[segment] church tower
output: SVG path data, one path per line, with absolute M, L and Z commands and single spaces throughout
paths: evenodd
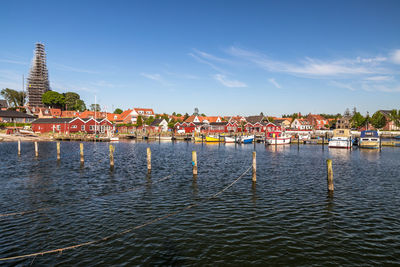
M 44 47 L 44 44 L 40 43 L 36 43 L 35 51 L 29 76 L 27 86 L 28 106 L 33 107 L 44 107 L 42 100 L 42 95 L 46 92 L 50 90 L 48 75 L 48 72 L 46 64 L 46 55 Z

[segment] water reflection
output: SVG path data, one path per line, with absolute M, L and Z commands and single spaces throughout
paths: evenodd
M 350 159 L 351 151 L 352 150 L 347 149 L 333 148 L 329 148 L 329 156 L 333 157 L 334 158 L 346 159 L 346 160 Z
M 379 149 L 360 149 L 360 158 L 365 159 L 372 162 L 376 161 L 380 159 L 380 153 Z

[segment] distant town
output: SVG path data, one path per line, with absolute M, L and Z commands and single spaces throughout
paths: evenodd
M 305 114 L 298 113 L 283 115 L 279 117 L 261 113 L 250 116 L 233 115 L 229 116 L 221 116 L 217 114 L 210 116 L 199 112 L 199 108 L 194 108 L 194 112 L 184 114 L 175 112 L 168 114 L 154 111 L 152 107 L 140 108 L 132 108 L 124 110 L 118 108 L 111 112 L 103 111 L 99 103 L 91 104 L 88 108 L 78 93 L 73 92 L 59 93 L 50 89 L 45 50 L 43 43 L 37 43 L 25 91 L 19 91 L 9 88 L 2 88 L 1 95 L 4 99 L 0 100 L 0 127 L 10 133 L 14 133 L 23 128 L 29 128 L 35 133 L 85 133 L 92 134 L 112 132 L 117 133 L 131 133 L 139 131 L 148 133 L 163 132 L 172 132 L 176 134 L 211 133 L 262 133 L 279 130 L 297 130 L 301 131 L 339 129 L 374 130 L 396 131 L 400 129 L 400 110 L 393 109 L 379 110 L 371 115 L 367 114 L 362 115 L 355 107 L 351 112 L 348 108 L 343 114 Z

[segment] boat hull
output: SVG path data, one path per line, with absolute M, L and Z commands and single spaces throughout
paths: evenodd
M 229 137 L 224 137 L 225 144 L 226 143 L 235 143 L 235 138 Z
M 223 142 L 223 139 L 207 136 L 206 137 L 206 142 Z
M 341 148 L 348 149 L 352 147 L 352 142 L 348 140 L 331 140 L 330 142 L 329 140 L 328 147 L 331 148 Z
M 379 142 L 375 141 L 363 141 L 362 143 L 361 141 L 359 147 L 361 148 L 374 149 L 378 149 L 379 147 Z
M 279 145 L 290 144 L 291 139 L 288 137 L 286 138 L 266 138 L 266 140 L 267 144 L 271 145 L 275 145 L 275 144 Z

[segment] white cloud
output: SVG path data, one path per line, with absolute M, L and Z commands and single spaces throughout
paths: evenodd
M 8 63 L 13 64 L 24 65 L 28 65 L 28 63 L 26 62 L 14 60 L 4 59 L 0 59 L 0 62 Z
M 368 84 L 363 84 L 362 87 L 362 89 L 367 90 L 365 91 L 375 92 L 377 91 L 389 93 L 400 93 L 400 85 L 391 86 L 379 84 L 372 84 L 374 85 Z
M 281 86 L 276 82 L 274 78 L 270 78 L 267 80 L 277 88 L 281 88 Z
M 255 64 L 269 71 L 276 72 L 282 72 L 297 75 L 303 75 L 315 77 L 322 77 L 343 76 L 367 74 L 381 73 L 381 70 L 359 64 L 355 64 L 353 60 L 347 60 L 325 61 L 306 57 L 304 60 L 297 63 L 289 63 L 272 59 L 261 53 L 249 51 L 235 47 L 232 47 L 227 51 L 234 56 L 242 58 Z
M 192 57 L 197 61 L 201 63 L 205 64 L 209 66 L 216 71 L 224 73 L 226 73 L 226 71 L 218 67 L 214 64 L 206 60 L 205 60 L 197 55 L 196 55 L 192 53 L 187 54 Z
M 398 50 L 393 51 L 391 55 L 391 59 L 393 63 L 394 62 L 396 64 L 400 64 L 400 49 L 396 49 Z
M 346 89 L 353 91 L 357 90 L 353 87 L 353 85 L 352 84 L 339 82 L 335 81 L 332 81 L 329 83 L 333 86 Z
M 393 80 L 393 76 L 371 76 L 366 78 L 365 79 L 365 80 L 370 81 L 388 81 Z
M 163 85 L 167 86 L 171 85 L 171 84 L 165 81 L 160 74 L 156 73 L 155 74 L 145 73 L 140 73 L 140 75 L 148 79 L 156 81 L 162 84 Z
M 53 63 L 50 65 L 54 65 L 56 69 L 64 71 L 68 71 L 82 73 L 94 74 L 98 74 L 98 72 L 92 70 L 82 69 L 74 67 L 68 66 L 61 64 Z
M 227 87 L 233 88 L 236 87 L 246 87 L 248 86 L 244 83 L 237 80 L 231 80 L 227 79 L 225 75 L 220 74 L 216 74 L 215 76 L 214 74 L 214 79 L 218 81 L 223 85 Z

